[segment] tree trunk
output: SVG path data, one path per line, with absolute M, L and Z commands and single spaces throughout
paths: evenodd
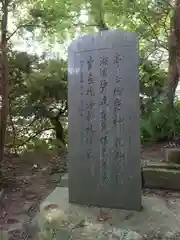
M 1 109 L 0 128 L 0 165 L 3 161 L 4 156 L 5 140 L 6 130 L 8 111 L 8 68 L 7 49 L 7 38 L 6 40 L 7 35 L 7 31 L 8 11 L 8 6 L 9 0 L 5 0 L 3 1 L 2 2 L 2 11 L 3 17 L 2 15 L 1 35 L 1 54 L 0 69 L 1 93 L 2 100 Z
M 62 125 L 58 116 L 56 117 L 50 118 L 51 123 L 53 126 L 56 134 L 56 138 L 61 144 L 62 142 L 64 146 L 65 144 L 64 130 Z
M 174 13 L 171 19 L 170 27 L 169 42 L 169 60 L 168 75 L 167 82 L 166 82 L 164 94 L 167 102 L 167 105 L 172 109 L 175 95 L 175 93 L 179 80 L 180 74 L 180 0 L 176 0 L 174 7 Z
M 93 23 L 94 21 L 95 25 L 99 31 L 102 31 L 109 30 L 109 29 L 106 23 L 105 18 L 104 11 L 103 0 L 95 0 L 97 1 L 92 1 L 91 6 L 91 12 L 93 19 Z
M 97 27 L 99 31 L 102 31 L 109 30 L 109 29 L 106 24 L 104 20 L 104 19 L 101 18 L 99 22 L 98 23 Z

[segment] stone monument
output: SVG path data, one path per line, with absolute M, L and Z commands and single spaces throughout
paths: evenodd
M 69 199 L 70 203 L 74 203 L 84 205 L 133 210 L 141 210 L 141 179 L 140 156 L 140 124 L 139 85 L 138 66 L 139 62 L 138 49 L 138 42 L 135 34 L 116 30 L 109 30 L 82 37 L 72 43 L 69 48 L 68 53 L 68 101 L 69 113 L 68 117 L 69 121 L 68 126 L 68 149 Z

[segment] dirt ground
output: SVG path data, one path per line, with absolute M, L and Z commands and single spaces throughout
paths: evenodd
M 0 186 L 0 231 L 5 230 L 11 235 L 10 240 L 32 239 L 34 240 L 33 232 L 28 230 L 28 226 L 38 210 L 40 202 L 54 189 L 59 181 L 62 174 L 67 171 L 67 153 L 63 152 L 59 157 L 55 157 L 51 154 L 44 153 L 29 153 L 22 157 L 13 156 L 7 155 L 3 167 L 4 175 L 6 176 L 6 180 Z M 141 148 L 141 156 L 142 164 L 147 164 L 153 162 L 159 162 L 163 161 L 163 153 L 162 148 L 168 144 L 153 144 Z
M 32 219 L 35 215 L 38 210 L 40 201 L 47 196 L 56 186 L 60 179 L 60 177 L 67 169 L 66 165 L 67 161 L 67 153 L 63 153 L 60 157 L 55 157 L 51 154 L 33 153 L 29 153 L 22 157 L 6 156 L 3 166 L 4 173 L 5 179 L 0 187 L 0 230 L 6 230 L 11 235 L 10 240 L 16 240 L 34 239 L 33 233 L 28 231 L 28 226 Z

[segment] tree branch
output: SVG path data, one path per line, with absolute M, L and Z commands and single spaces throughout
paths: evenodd
M 11 33 L 9 37 L 6 38 L 7 41 L 9 41 L 11 37 L 17 33 L 17 31 L 21 29 L 21 28 L 30 27 L 35 27 L 33 28 L 38 27 L 42 27 L 44 26 L 33 24 L 23 24 L 21 25 L 20 25 Z
M 36 115 L 35 115 L 33 120 L 26 126 L 26 131 L 24 132 L 28 133 L 30 127 L 35 123 L 37 119 Z
M 2 5 L 2 7 L 6 6 L 4 5 L 4 1 L 2 0 L 0 0 L 0 2 Z
M 171 4 L 169 0 L 163 0 L 161 1 L 167 3 L 168 6 L 173 9 L 174 6 Z
M 40 130 L 36 132 L 37 133 L 31 136 L 25 141 L 22 143 L 16 146 L 19 147 L 20 147 L 28 143 L 29 141 L 37 136 L 45 131 L 51 130 L 55 130 L 54 129 L 53 127 L 50 127 L 46 129 L 40 129 Z
M 73 23 L 75 24 L 71 24 L 75 27 L 83 26 L 86 27 L 98 27 L 98 24 L 92 24 L 78 23 Z
M 65 107 L 59 111 L 58 116 L 59 118 L 60 116 L 60 115 L 64 114 L 68 109 L 68 103 L 66 99 L 65 103 Z
M 154 37 L 158 43 L 159 45 L 160 46 L 165 49 L 168 50 L 168 46 L 167 48 L 166 46 L 162 44 L 162 42 L 158 37 L 155 30 L 147 16 L 141 11 L 142 10 L 138 8 L 136 2 L 135 4 L 135 0 L 131 0 L 137 8 L 137 10 L 141 13 L 140 15 L 140 19 L 147 24 L 148 24 L 148 25 L 151 29 L 151 31 Z
M 163 22 L 165 32 L 167 39 L 169 36 L 169 35 L 168 31 L 166 27 L 166 23 L 168 18 L 168 16 L 170 12 L 169 10 L 166 16 L 164 21 Z
M 151 29 L 152 32 L 155 38 L 159 45 L 160 46 L 167 50 L 169 49 L 164 45 L 163 45 L 161 41 L 158 37 L 154 28 L 147 17 L 147 16 L 144 15 L 143 18 L 145 19 L 145 23 L 147 23 Z M 142 21 L 143 21 L 143 20 L 141 17 Z
M 100 14 L 100 20 L 95 24 L 91 24 L 81 23 L 83 22 L 79 23 L 74 23 L 73 26 L 76 27 L 82 26 L 87 27 L 96 27 L 100 30 L 98 31 L 108 30 L 109 29 L 106 24 L 103 18 L 102 14 Z

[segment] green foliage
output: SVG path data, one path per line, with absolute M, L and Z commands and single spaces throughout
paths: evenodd
M 167 109 L 163 102 L 160 101 L 160 98 L 166 77 L 167 73 L 158 64 L 153 62 L 149 60 L 144 60 L 142 57 L 140 67 L 140 88 L 141 98 L 140 96 L 141 102 L 141 119 L 140 123 L 141 129 L 141 141 L 144 142 L 168 141 L 171 140 L 180 139 L 180 102 L 177 100 L 175 101 L 173 109 Z
M 164 85 L 164 83 L 166 76 L 167 73 L 156 64 L 149 60 L 146 60 L 142 59 L 141 62 L 139 69 L 140 73 L 140 92 L 143 96 L 144 95 L 149 98 L 155 98 L 159 95 L 160 95 L 162 89 Z
M 67 104 L 67 63 L 62 60 L 46 60 L 41 57 L 33 56 L 29 55 L 25 52 L 9 52 L 9 58 L 10 70 L 9 79 L 10 85 L 9 100 L 10 104 L 9 109 L 9 122 L 7 134 L 7 139 L 8 145 L 6 146 L 20 151 L 27 150 L 44 148 L 45 149 L 51 149 L 59 147 L 55 134 L 56 130 L 50 121 L 51 117 L 55 117 L 59 114 L 59 120 L 65 128 L 67 109 L 64 111 Z
M 156 141 L 164 139 L 176 139 L 180 137 L 180 103 L 176 101 L 173 109 L 169 112 L 160 100 L 160 96 L 162 92 L 167 76 L 167 68 L 168 34 L 170 26 L 170 19 L 173 9 L 168 1 L 161 0 L 157 1 L 147 0 L 98 0 L 59 0 L 55 1 L 49 0 L 12 0 L 9 10 L 14 16 L 13 22 L 15 26 L 14 30 L 9 29 L 8 36 L 20 34 L 23 38 L 29 31 L 37 41 L 38 38 L 40 46 L 46 39 L 51 45 L 58 42 L 67 45 L 66 40 L 71 40 L 78 34 L 84 34 L 96 31 L 103 25 L 111 29 L 118 28 L 136 32 L 139 38 L 140 58 L 141 60 L 139 69 L 140 73 L 141 126 L 141 138 L 143 142 L 152 141 Z M 49 148 L 54 149 L 59 147 L 59 142 L 56 129 L 57 121 L 61 123 L 64 129 L 64 136 L 67 143 L 67 62 L 63 60 L 53 59 L 48 59 L 44 56 L 30 55 L 25 49 L 24 52 L 13 51 L 10 49 L 8 54 L 9 56 L 9 81 L 10 85 L 9 94 L 9 115 L 7 137 L 7 146 L 13 150 L 34 149 Z
M 157 102 L 153 103 L 153 105 L 151 109 L 152 112 L 147 115 L 148 114 L 142 114 L 141 119 L 141 138 L 142 142 L 150 142 L 175 140 L 180 139 L 180 101 L 176 101 L 174 105 L 174 107 L 171 111 L 167 113 L 167 110 L 162 102 Z

